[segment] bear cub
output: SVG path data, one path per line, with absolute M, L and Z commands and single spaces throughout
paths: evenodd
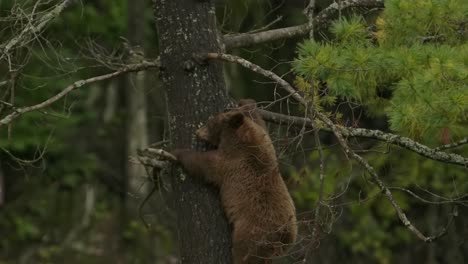
M 219 188 L 223 207 L 226 215 L 233 227 L 232 244 L 233 264 L 272 263 L 272 257 L 284 255 L 289 245 L 295 242 L 297 234 L 295 208 L 292 199 L 280 174 L 275 150 L 266 128 L 265 123 L 257 111 L 254 100 L 245 99 L 240 101 L 239 106 L 226 112 L 220 113 L 209 119 L 206 125 L 196 131 L 196 137 L 216 146 L 215 150 L 200 152 L 187 149 L 177 149 L 172 152 L 189 175 L 196 177 L 200 177 Z

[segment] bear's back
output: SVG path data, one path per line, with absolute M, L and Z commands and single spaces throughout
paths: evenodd
M 228 133 L 222 134 L 233 138 L 221 138 L 220 150 L 224 159 L 223 183 L 221 187 L 222 202 L 228 219 L 234 224 L 234 228 L 240 230 L 239 232 L 248 234 L 256 239 L 280 242 L 287 244 L 294 242 L 297 234 L 295 211 L 294 205 L 283 179 L 280 174 L 275 151 L 270 138 L 265 129 L 251 119 L 247 118 L 243 125 L 239 127 L 237 133 Z

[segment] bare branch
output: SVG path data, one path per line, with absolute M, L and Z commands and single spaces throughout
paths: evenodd
M 7 43 L 3 45 L 0 45 L 0 50 L 1 54 L 0 57 L 0 61 L 7 54 L 16 46 L 28 42 L 30 38 L 43 30 L 52 20 L 60 15 L 62 11 L 70 5 L 74 0 L 64 0 L 49 12 L 38 19 L 38 23 L 29 23 L 18 35 L 13 38 Z
M 453 198 L 446 198 L 442 200 L 438 201 L 436 201 L 428 200 L 418 195 L 412 191 L 411 190 L 399 187 L 387 187 L 392 190 L 397 190 L 408 194 L 424 203 L 433 204 L 456 204 L 464 206 L 468 206 L 468 200 L 464 200 L 468 197 L 468 194 L 452 199 Z
M 157 157 L 162 159 L 163 160 L 173 161 L 177 161 L 177 159 L 175 156 L 168 152 L 162 149 L 148 148 L 147 148 L 142 151 L 142 154 L 147 154 L 152 157 Z
M 344 135 L 350 137 L 364 137 L 378 140 L 387 142 L 408 149 L 417 153 L 427 158 L 448 163 L 459 165 L 468 168 L 468 159 L 460 155 L 452 153 L 447 153 L 436 149 L 432 149 L 409 138 L 389 133 L 387 133 L 377 130 L 372 130 L 360 128 L 349 128 L 339 127 Z
M 54 96 L 38 104 L 26 107 L 16 108 L 9 114 L 0 120 L 0 127 L 8 124 L 23 114 L 44 108 L 54 103 L 59 100 L 72 91 L 85 85 L 104 80 L 108 79 L 127 73 L 131 72 L 135 72 L 152 68 L 159 67 L 160 64 L 158 59 L 154 61 L 147 61 L 137 64 L 133 64 L 127 65 L 116 71 L 111 73 L 82 80 L 77 81 L 72 84 L 68 86 L 63 90 Z
M 276 29 L 255 33 L 244 33 L 233 35 L 228 35 L 224 36 L 224 41 L 226 49 L 230 49 L 249 46 L 281 39 L 298 37 L 309 34 L 311 31 L 311 27 L 309 23 L 306 23 L 301 25 L 284 28 Z M 323 10 L 315 17 L 313 22 L 314 26 L 314 32 L 322 30 L 330 25 L 332 17 L 341 9 L 352 7 L 364 7 L 368 8 L 379 7 L 384 7 L 384 0 L 342 0 L 339 5 L 335 2 Z
M 413 225 L 409 220 L 404 212 L 395 200 L 391 191 L 384 184 L 377 174 L 372 166 L 364 159 L 349 148 L 343 139 L 339 137 L 339 133 L 335 132 L 340 143 L 344 150 L 348 153 L 362 166 L 367 170 L 370 175 L 372 179 L 382 191 L 394 208 L 399 218 L 404 225 L 420 239 L 425 242 L 430 243 L 444 234 L 444 232 L 434 236 L 426 236 Z
M 315 0 L 309 0 L 309 3 L 307 7 L 305 8 L 304 13 L 307 17 L 308 21 L 308 26 L 310 30 L 309 34 L 309 38 L 312 39 L 314 39 L 314 14 L 315 4 Z
M 308 24 L 302 24 L 302 25 L 283 28 L 270 30 L 256 33 L 244 33 L 229 35 L 224 36 L 224 41 L 226 49 L 230 49 L 242 47 L 247 47 L 252 45 L 264 43 L 282 39 L 291 38 L 306 35 L 310 30 Z
M 239 64 L 244 67 L 249 69 L 275 81 L 276 82 L 281 85 L 281 87 L 287 91 L 293 98 L 305 106 L 307 103 L 291 85 L 279 76 L 272 72 L 264 69 L 259 66 L 248 61 L 240 57 L 234 55 L 217 53 L 208 53 L 201 56 L 202 59 L 218 59 Z
M 468 144 L 468 138 L 464 138 L 456 142 L 440 146 L 434 149 L 434 150 L 438 151 L 442 150 L 455 148 L 465 144 Z
M 441 236 L 441 234 L 434 236 L 426 236 L 411 223 L 404 212 L 395 200 L 392 193 L 379 177 L 374 168 L 363 158 L 352 150 L 348 145 L 343 135 L 341 128 L 336 125 L 325 115 L 315 109 L 310 109 L 314 116 L 320 120 L 332 130 L 342 148 L 347 156 L 351 156 L 355 160 L 365 169 L 371 177 L 372 181 L 376 184 L 392 205 L 401 222 L 414 234 L 423 241 L 429 243 Z M 297 93 L 297 92 L 290 84 L 274 73 L 266 70 L 257 65 L 254 64 L 243 59 L 232 55 L 209 53 L 205 58 L 212 59 L 220 59 L 237 63 L 245 67 L 261 74 L 268 78 L 269 78 L 280 84 L 281 88 L 290 93 L 292 97 L 306 107 L 308 106 L 307 101 Z
M 355 160 L 363 167 L 365 168 L 370 175 L 372 179 L 377 185 L 390 202 L 394 208 L 399 218 L 404 225 L 420 239 L 425 242 L 429 243 L 433 241 L 442 235 L 441 234 L 434 236 L 426 236 L 413 225 L 409 220 L 404 212 L 395 200 L 392 193 L 386 186 L 375 171 L 373 167 L 363 158 L 359 155 L 354 152 L 348 145 L 344 138 L 342 133 L 338 127 L 326 116 L 320 112 L 315 110 L 315 112 L 318 118 L 331 128 L 341 146 L 347 155 L 349 155 Z
M 346 137 L 355 137 L 372 139 L 381 141 L 401 147 L 414 152 L 424 157 L 434 160 L 466 167 L 468 167 L 468 159 L 458 154 L 444 152 L 440 150 L 462 145 L 467 143 L 467 138 L 451 144 L 442 146 L 438 148 L 432 149 L 407 137 L 384 132 L 377 130 L 373 130 L 362 128 L 343 127 L 339 126 L 341 133 Z M 314 128 L 311 119 L 302 117 L 292 116 L 281 114 L 263 110 L 259 110 L 259 111 L 264 119 L 270 122 L 280 124 L 286 124 L 300 127 L 305 126 L 312 129 Z M 329 132 L 333 132 L 328 128 L 322 128 L 322 130 Z
M 130 156 L 128 160 L 129 162 L 134 164 L 138 164 L 155 168 L 159 169 L 163 169 L 166 165 L 166 162 L 161 161 L 154 158 L 147 157 L 143 156 L 133 157 L 135 156 Z

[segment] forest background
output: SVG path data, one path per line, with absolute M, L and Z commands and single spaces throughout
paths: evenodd
M 288 256 L 277 263 L 403 263 L 465 263 L 468 259 L 468 139 L 467 35 L 468 5 L 464 0 L 311 1 L 220 0 L 213 3 L 220 34 L 224 35 L 226 53 L 240 57 L 213 55 L 208 59 L 224 59 L 224 79 L 230 99 L 253 98 L 263 110 L 280 160 L 282 173 L 296 204 L 301 237 Z M 13 263 L 177 263 L 185 251 L 183 228 L 194 228 L 197 219 L 180 219 L 183 213 L 172 195 L 176 183 L 166 176 L 153 179 L 150 166 L 140 165 L 154 162 L 144 150 L 149 146 L 171 149 L 168 99 L 159 72 L 163 70 L 158 57 L 162 51 L 155 23 L 159 2 L 135 0 L 56 1 L 0 0 L 0 264 Z M 256 36 L 284 27 L 289 33 L 276 38 L 243 42 L 245 35 Z M 26 107 L 49 102 L 31 110 Z M 272 73 L 286 83 L 271 78 Z M 206 1 L 191 1 L 208 6 Z M 66 90 L 62 98 L 53 98 Z M 298 93 L 288 93 L 288 86 Z M 194 66 L 188 63 L 187 72 Z M 182 263 L 196 263 L 186 259 Z

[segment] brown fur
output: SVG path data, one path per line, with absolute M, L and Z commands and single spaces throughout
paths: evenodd
M 262 127 L 267 131 L 267 127 L 265 122 L 259 113 L 256 107 L 256 101 L 252 99 L 241 99 L 238 104 L 239 104 L 238 110 L 243 112 L 247 115 L 256 123 Z
M 172 152 L 190 175 L 201 177 L 220 188 L 220 193 L 224 209 L 228 219 L 233 224 L 233 246 L 232 251 L 234 264 L 272 263 L 271 257 L 284 255 L 288 245 L 295 242 L 297 234 L 295 208 L 286 186 L 280 174 L 275 151 L 263 120 L 255 110 L 255 100 L 241 101 L 239 107 L 228 112 L 218 114 L 209 120 L 206 125 L 198 130 L 196 134 L 199 138 L 217 146 L 217 149 L 205 152 L 198 152 L 191 150 L 176 150 Z

